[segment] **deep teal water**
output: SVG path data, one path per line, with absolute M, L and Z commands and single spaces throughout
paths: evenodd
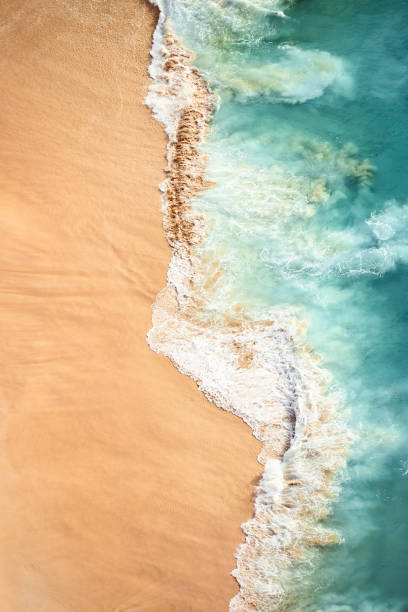
M 218 1 L 198 3 L 180 2 L 168 3 L 175 30 L 187 47 L 196 52 L 196 63 L 216 93 L 218 102 L 205 151 L 210 155 L 209 176 L 218 185 L 201 196 L 197 204 L 211 221 L 211 230 L 203 249 L 222 262 L 226 271 L 224 288 L 217 299 L 241 302 L 257 315 L 272 306 L 291 310 L 308 323 L 308 340 L 333 376 L 333 386 L 341 391 L 350 429 L 357 435 L 330 522 L 342 533 L 343 543 L 321 552 L 317 568 L 305 586 L 298 610 L 408 611 L 408 383 L 406 379 L 408 320 L 408 2 L 401 0 L 304 0 L 285 7 L 273 2 Z M 284 8 L 287 19 L 272 12 Z

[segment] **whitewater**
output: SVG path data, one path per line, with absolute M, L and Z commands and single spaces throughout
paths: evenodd
M 263 445 L 259 459 L 264 471 L 255 493 L 254 516 L 242 526 L 246 540 L 236 553 L 236 568 L 231 569 L 241 588 L 230 604 L 231 611 L 257 610 L 408 611 L 408 592 L 403 577 L 408 526 L 403 510 L 407 494 L 406 416 L 405 335 L 408 320 L 404 284 L 408 259 L 407 228 L 406 132 L 407 112 L 406 28 L 408 12 L 401 0 L 390 5 L 364 0 L 346 0 L 340 8 L 328 0 L 297 2 L 269 0 L 160 0 L 160 19 L 155 31 L 150 72 L 153 80 L 146 102 L 166 128 L 168 139 L 166 180 L 162 183 L 163 224 L 172 252 L 166 288 L 157 296 L 148 341 L 154 351 L 169 357 L 179 370 L 193 378 L 211 402 L 243 418 Z

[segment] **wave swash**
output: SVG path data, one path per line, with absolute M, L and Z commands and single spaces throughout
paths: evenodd
M 153 42 L 150 72 L 153 81 L 146 100 L 158 120 L 164 124 L 168 137 L 166 178 L 162 184 L 163 224 L 172 252 L 166 288 L 159 294 L 153 308 L 153 326 L 148 335 L 148 343 L 154 351 L 167 356 L 180 371 L 193 378 L 202 392 L 220 408 L 234 413 L 246 422 L 263 445 L 259 460 L 265 470 L 256 488 L 254 515 L 242 527 L 246 537 L 236 554 L 236 567 L 232 572 L 241 588 L 230 604 L 230 611 L 294 609 L 297 585 L 313 565 L 314 550 L 338 540 L 338 535 L 322 524 L 330 509 L 330 502 L 337 493 L 336 476 L 345 463 L 348 435 L 339 413 L 339 398 L 329 391 L 329 376 L 305 344 L 303 324 L 287 313 L 273 310 L 267 318 L 255 321 L 239 306 L 216 312 L 211 306 L 211 284 L 206 277 L 207 266 L 200 257 L 200 244 L 210 229 L 192 200 L 201 190 L 212 187 L 206 180 L 206 158 L 199 148 L 205 138 L 214 104 L 214 97 L 204 79 L 193 66 L 191 55 L 183 49 L 171 29 L 162 6 Z

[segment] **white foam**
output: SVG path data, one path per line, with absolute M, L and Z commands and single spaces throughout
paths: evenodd
M 164 125 L 170 142 L 174 141 L 176 137 L 176 132 L 181 113 L 187 104 L 192 102 L 194 97 L 194 88 L 187 74 L 185 79 L 174 71 L 166 71 L 165 64 L 168 56 L 166 47 L 165 36 L 165 30 L 166 18 L 163 10 L 161 10 L 159 20 L 154 33 L 153 39 L 153 43 L 151 51 L 152 61 L 149 68 L 149 73 L 152 79 L 145 102 L 151 109 L 156 119 Z M 161 2 L 151 2 L 161 8 Z
M 153 349 L 169 357 L 179 370 L 193 378 L 208 398 L 220 407 L 238 415 L 250 425 L 256 437 L 264 443 L 259 460 L 266 468 L 257 489 L 254 518 L 242 526 L 248 538 L 237 554 L 237 568 L 233 572 L 242 589 L 231 603 L 231 611 L 246 610 L 250 601 L 257 610 L 268 610 L 281 602 L 285 593 L 293 587 L 290 569 L 296 560 L 310 558 L 312 547 L 336 541 L 336 535 L 317 524 L 327 513 L 330 500 L 337 492 L 332 477 L 343 464 L 348 440 L 339 418 L 336 398 L 326 393 L 328 378 L 310 353 L 304 350 L 297 322 L 272 311 L 267 322 L 245 321 L 236 326 L 223 321 L 184 316 L 177 307 L 175 290 L 167 287 L 158 298 L 154 307 L 153 327 L 148 336 L 148 342 Z

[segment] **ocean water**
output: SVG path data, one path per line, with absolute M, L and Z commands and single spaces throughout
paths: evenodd
M 281 572 L 288 572 L 277 600 L 261 596 L 254 609 L 273 609 L 349 612 L 408 611 L 407 553 L 408 549 L 408 383 L 406 379 L 408 316 L 408 62 L 408 4 L 403 0 L 384 1 L 368 0 L 300 0 L 291 3 L 274 0 L 164 0 L 161 10 L 184 47 L 194 53 L 194 63 L 215 94 L 215 107 L 203 150 L 208 157 L 207 177 L 214 185 L 194 198 L 192 208 L 204 219 L 206 230 L 197 252 L 202 264 L 202 276 L 212 283 L 201 283 L 207 320 L 240 311 L 250 321 L 280 320 L 280 327 L 303 321 L 302 350 L 307 342 L 307 361 L 319 355 L 318 367 L 324 372 L 324 395 L 312 401 L 336 403 L 335 414 L 318 436 L 320 445 L 333 433 L 333 442 L 315 461 L 335 461 L 339 440 L 352 438 L 346 469 L 340 459 L 335 484 L 341 488 L 328 516 L 315 514 L 322 528 L 339 533 L 339 541 L 328 546 L 305 546 L 310 552 L 272 570 L 273 560 L 262 560 L 263 590 Z M 271 352 L 287 350 L 262 338 L 262 366 L 237 376 L 221 354 L 234 333 L 239 345 L 260 347 L 260 341 L 248 332 L 200 333 L 196 323 L 183 331 L 195 337 L 194 350 L 208 359 L 224 359 L 223 376 L 233 382 L 227 392 L 219 392 L 217 381 L 211 383 L 199 371 L 203 363 L 192 366 L 166 348 L 157 349 L 171 356 L 180 369 L 193 376 L 218 404 L 234 403 L 236 412 L 253 425 L 242 400 L 234 397 L 234 389 L 249 388 L 261 408 L 277 379 L 267 364 Z M 299 515 L 293 525 L 294 532 L 301 525 L 312 526 Z M 265 463 L 274 491 L 273 463 Z M 272 508 L 276 500 L 272 493 L 266 501 Z M 293 454 L 304 451 L 292 444 Z

